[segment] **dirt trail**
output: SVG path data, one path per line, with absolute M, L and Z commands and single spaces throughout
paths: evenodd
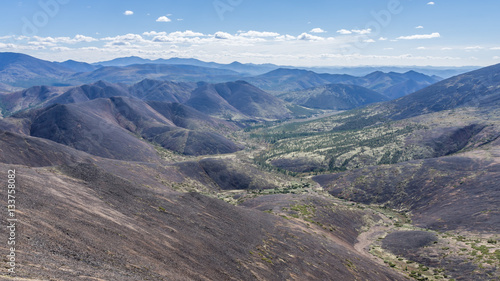
M 360 234 L 357 238 L 358 242 L 354 245 L 354 249 L 360 254 L 375 261 L 380 264 L 384 265 L 383 260 L 375 256 L 370 253 L 370 245 L 375 242 L 378 238 L 391 230 L 392 228 L 384 225 L 392 225 L 392 221 L 384 215 L 379 213 L 382 218 L 382 220 L 371 226 L 369 230 Z

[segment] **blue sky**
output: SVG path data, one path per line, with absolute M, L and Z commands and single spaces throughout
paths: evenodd
M 408 65 L 433 65 L 437 66 L 488 65 L 500 62 L 500 1 L 494 0 L 477 1 L 461 0 L 352 0 L 348 1 L 326 0 L 184 0 L 180 1 L 158 0 L 141 1 L 121 0 L 36 0 L 15 1 L 0 2 L 0 51 L 21 52 L 45 59 L 59 61 L 70 59 L 92 62 L 133 55 L 148 58 L 192 57 L 207 61 L 226 63 L 233 61 L 303 66 Z

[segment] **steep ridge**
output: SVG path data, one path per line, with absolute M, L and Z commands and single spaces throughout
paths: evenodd
M 0 81 L 7 84 L 18 87 L 28 87 L 38 85 L 51 84 L 55 82 L 63 81 L 75 72 L 56 63 L 51 62 L 38 59 L 25 54 L 5 52 L 0 52 Z
M 162 113 L 158 112 L 146 103 L 139 100 L 122 97 L 112 97 L 107 99 L 101 98 L 85 102 L 66 104 L 58 104 L 48 107 L 15 115 L 11 118 L 2 120 L 0 128 L 10 131 L 47 139 L 99 156 L 116 159 L 135 161 L 152 161 L 158 158 L 158 152 L 150 145 L 137 137 L 142 137 L 167 149 L 189 155 L 199 155 L 235 152 L 243 148 L 219 134 L 235 130 L 235 126 L 226 122 L 214 119 L 185 106 L 158 102 L 153 103 Z M 176 117 L 176 112 L 185 113 Z M 167 115 L 171 120 L 161 114 Z
M 290 112 L 281 100 L 243 81 L 215 84 L 203 83 L 181 83 L 146 79 L 138 83 L 129 86 L 101 81 L 70 88 L 66 87 L 57 87 L 37 86 L 15 93 L 0 94 L 0 101 L 6 114 L 28 109 L 41 107 L 54 104 L 66 104 L 83 102 L 99 98 L 122 97 L 131 97 L 146 101 L 172 102 L 185 104 L 207 114 L 219 117 L 239 119 L 251 119 L 256 118 L 279 119 L 289 117 Z
M 428 113 L 468 106 L 482 107 L 487 106 L 498 105 L 500 101 L 500 64 L 495 65 L 470 72 L 447 79 L 428 87 L 413 94 L 391 102 L 387 104 L 388 116 L 393 119 L 402 119 Z

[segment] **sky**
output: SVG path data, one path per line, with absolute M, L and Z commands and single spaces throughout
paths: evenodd
M 473 1 L 469 0 L 265 0 L 149 0 L 142 1 L 122 0 L 10 0 L 0 2 L 0 52 L 18 52 L 53 61 L 64 61 L 70 59 L 92 63 L 120 57 L 137 56 L 150 59 L 178 57 L 225 63 L 236 61 L 244 63 L 269 63 L 294 66 L 465 66 L 484 66 L 500 63 L 500 0 Z

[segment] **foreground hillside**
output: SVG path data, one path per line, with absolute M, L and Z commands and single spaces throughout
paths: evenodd
M 16 170 L 17 276 L 23 280 L 400 280 L 492 280 L 499 279 L 500 255 L 499 230 L 500 130 L 498 65 L 445 80 L 402 98 L 328 116 L 315 116 L 306 120 L 289 120 L 292 107 L 244 81 L 214 84 L 169 82 L 147 79 L 132 85 L 97 82 L 76 87 L 38 87 L 1 95 L 5 116 L 0 121 L 0 170 Z M 323 94 L 345 100 L 349 90 L 357 86 L 325 86 Z M 378 93 L 365 89 L 363 99 L 351 101 L 358 106 Z M 8 277 L 7 266 L 3 266 L 0 274 Z M 8 236 L 8 228 L 2 228 L 0 235 Z M 8 253 L 7 244 L 2 243 L 0 250 Z
M 18 254 L 23 258 L 19 261 L 18 275 L 29 280 L 87 280 L 92 277 L 107 280 L 283 280 L 287 279 L 296 280 L 330 280 L 334 279 L 397 280 L 401 276 L 357 253 L 353 247 L 353 240 L 305 222 L 301 219 L 286 219 L 248 207 L 237 207 L 220 200 L 195 193 L 181 193 L 173 190 L 175 186 L 193 186 L 193 173 L 197 173 L 194 165 L 187 165 L 181 173 L 176 166 L 115 161 L 92 157 L 70 149 L 59 153 L 58 159 L 65 157 L 74 163 L 42 168 L 33 168 L 10 164 L 0 164 L 3 170 L 16 169 L 19 188 L 19 242 Z M 356 234 L 357 228 L 377 219 L 376 215 L 359 211 L 346 214 L 347 221 L 355 220 L 357 224 L 341 230 Z M 337 208 L 334 202 L 324 201 L 325 207 Z M 13 161 L 17 154 L 11 154 L 6 161 Z M 331 224 L 345 223 L 332 218 Z M 26 150 L 28 154 L 41 152 Z M 30 162 L 30 156 L 25 161 Z

